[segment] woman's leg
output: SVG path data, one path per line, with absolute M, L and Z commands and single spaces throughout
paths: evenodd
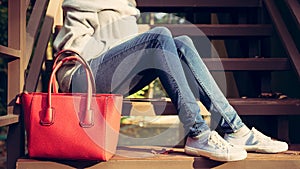
M 96 79 L 97 92 L 101 93 L 105 93 L 109 92 L 114 93 L 128 94 L 128 92 L 135 91 L 148 84 L 158 76 L 161 81 L 163 86 L 171 99 L 177 110 L 181 121 L 184 125 L 186 132 L 190 132 L 191 135 L 196 135 L 201 131 L 209 130 L 209 128 L 205 122 L 199 114 L 200 110 L 192 91 L 190 89 L 183 70 L 176 48 L 175 44 L 170 31 L 165 28 L 155 28 L 145 33 L 140 35 L 130 40 L 111 49 L 98 58 L 91 60 L 90 64 Z M 78 83 L 81 83 L 82 76 L 86 76 L 81 70 L 78 70 L 73 77 L 73 82 L 72 86 L 78 86 Z M 84 87 L 76 87 L 81 89 Z M 197 126 L 193 126 L 196 122 Z
M 182 36 L 175 38 L 175 42 L 180 57 L 183 62 L 183 66 L 185 70 L 185 73 L 189 82 L 191 88 L 196 98 L 197 96 L 204 105 L 212 114 L 217 113 L 221 115 L 220 127 L 222 128 L 224 132 L 229 133 L 233 132 L 239 129 L 244 125 L 240 118 L 233 107 L 229 103 L 221 91 L 201 58 L 196 50 L 192 41 L 189 37 L 185 36 Z
M 232 106 L 230 105 L 225 97 L 218 87 L 196 50 L 191 39 L 185 36 L 175 38 L 175 42 L 180 56 L 183 61 L 183 66 L 188 80 L 191 88 L 195 95 L 199 97 L 199 98 L 205 106 L 212 114 L 217 113 L 221 114 L 221 120 L 219 124 L 225 133 L 225 139 L 229 142 L 235 145 L 239 145 L 240 147 L 244 147 L 246 150 L 251 151 L 266 153 L 275 153 L 285 151 L 288 149 L 287 143 L 279 141 L 275 141 L 268 137 L 263 134 L 254 128 L 250 130 L 242 121 Z M 195 154 L 195 146 L 196 148 L 196 152 L 199 147 L 197 143 L 195 145 L 195 140 L 189 139 L 187 141 L 187 151 L 191 150 L 191 154 Z M 236 159 L 233 154 L 232 158 Z M 238 152 L 236 155 L 239 156 Z

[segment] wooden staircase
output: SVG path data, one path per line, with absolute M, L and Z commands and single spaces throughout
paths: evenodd
M 269 115 L 276 116 L 278 120 L 278 125 L 277 138 L 289 141 L 288 115 L 299 115 L 300 109 L 300 100 L 296 98 L 279 99 L 261 98 L 264 93 L 273 93 L 271 84 L 273 72 L 295 72 L 296 81 L 299 84 L 300 72 L 299 70 L 300 62 L 299 52 L 294 40 L 287 27 L 274 1 L 266 1 L 256 0 L 242 1 L 234 0 L 227 2 L 214 1 L 201 1 L 191 0 L 187 1 L 173 0 L 156 1 L 155 3 L 149 0 L 142 0 L 137 1 L 142 12 L 149 12 L 184 13 L 187 20 L 194 24 L 156 24 L 150 25 L 150 28 L 158 26 L 164 26 L 169 28 L 174 36 L 187 35 L 191 37 L 206 36 L 211 40 L 223 40 L 225 44 L 227 54 L 227 58 L 215 58 L 212 53 L 208 54 L 204 54 L 203 59 L 209 69 L 212 73 L 220 71 L 233 72 L 238 89 L 240 94 L 239 98 L 229 98 L 230 103 L 235 107 L 241 116 Z M 286 5 L 291 11 L 296 24 L 299 28 L 299 12 L 299 4 L 295 0 L 286 1 Z M 279 55 L 274 52 L 272 47 L 271 40 L 275 36 L 279 36 L 283 43 L 283 49 L 286 51 L 286 55 Z M 175 114 L 171 102 L 162 114 Z M 125 102 L 124 114 L 129 115 L 131 102 Z M 155 108 L 165 104 L 158 100 L 151 100 Z M 210 19 L 214 13 L 218 17 L 219 23 L 212 23 Z M 200 44 L 195 43 L 199 53 L 206 47 L 201 47 Z M 299 85 L 298 87 L 295 91 L 299 92 Z
M 300 55 L 295 40 L 284 22 L 284 18 L 277 8 L 275 0 L 230 0 L 226 1 L 218 0 L 159 0 L 155 1 L 149 0 L 137 0 L 138 5 L 141 12 L 156 12 L 179 13 L 194 24 L 147 24 L 147 29 L 157 26 L 167 26 L 175 36 L 186 35 L 196 38 L 200 30 L 211 40 L 222 40 L 226 49 L 227 57 L 215 58 L 210 52 L 203 55 L 204 61 L 212 73 L 221 71 L 232 72 L 239 93 L 238 97 L 229 99 L 230 103 L 235 107 L 241 116 L 275 116 L 278 120 L 277 138 L 289 141 L 289 116 L 300 116 L 300 98 L 279 99 L 275 98 L 257 98 L 263 93 L 273 93 L 271 82 L 273 77 L 271 72 L 288 72 L 294 75 L 298 84 L 300 75 Z M 182 168 L 254 168 L 281 168 L 285 166 L 292 168 L 300 168 L 298 151 L 291 151 L 280 154 L 271 155 L 259 154 L 250 154 L 245 161 L 229 163 L 219 163 L 200 157 L 192 157 L 184 155 L 181 148 L 166 148 L 170 150 L 165 155 L 153 153 L 159 151 L 162 147 L 125 147 L 120 147 L 121 156 L 114 157 L 111 161 L 102 163 L 94 162 L 80 162 L 37 160 L 18 157 L 24 156 L 24 132 L 22 121 L 15 107 L 15 112 L 10 108 L 8 115 L 0 119 L 1 126 L 9 125 L 8 146 L 8 168 L 120 168 L 163 167 Z M 20 0 L 16 1 L 9 0 L 14 7 L 21 7 L 17 10 L 23 14 L 18 17 L 21 26 L 11 25 L 10 29 L 19 28 L 19 33 L 9 35 L 13 44 L 16 40 L 22 45 L 18 46 L 9 43 L 9 47 L 0 46 L 1 56 L 11 61 L 9 67 L 9 78 L 16 79 L 8 82 L 9 90 L 14 91 L 8 96 L 8 100 L 13 100 L 14 96 L 23 90 L 23 70 L 25 70 L 28 60 L 28 53 L 32 53 L 33 40 L 37 39 L 37 35 L 31 35 L 38 30 L 39 21 L 43 14 L 41 6 L 48 7 L 37 45 L 28 74 L 25 88 L 29 91 L 35 91 L 40 73 L 36 68 L 40 69 L 44 60 L 43 55 L 46 48 L 44 41 L 48 41 L 54 24 L 59 3 L 55 4 L 51 1 L 45 0 L 36 1 L 35 9 L 27 26 L 27 36 L 25 37 L 24 11 L 29 4 Z M 174 115 L 176 112 L 171 102 L 155 99 L 131 100 L 126 98 L 122 114 L 126 116 L 130 115 L 133 106 L 139 104 L 149 107 L 149 102 L 154 106 L 154 110 L 165 108 L 161 115 Z M 299 2 L 295 0 L 284 0 L 285 4 L 292 14 L 292 18 L 298 27 L 299 33 Z M 281 48 L 285 50 L 278 55 L 273 53 L 272 39 L 278 36 L 282 44 Z M 145 158 L 126 158 L 126 153 L 136 153 L 142 157 L 147 153 L 153 156 Z M 219 23 L 211 23 L 212 14 L 216 17 Z M 195 43 L 200 53 L 202 45 Z M 294 92 L 300 92 L 300 85 L 298 85 Z M 30 47 L 25 48 L 25 39 Z M 10 7 L 11 14 L 15 9 Z M 21 75 L 16 77 L 12 74 Z M 298 146 L 295 150 L 300 150 Z M 14 18 L 13 14 L 10 18 Z

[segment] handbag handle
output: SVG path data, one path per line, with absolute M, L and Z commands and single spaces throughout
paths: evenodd
M 84 65 L 89 65 L 85 60 L 85 59 L 80 56 L 76 51 L 68 49 L 64 49 L 56 53 L 54 57 L 55 57 L 55 59 L 53 63 L 52 70 L 53 72 L 53 70 L 56 66 L 59 61 L 59 59 L 65 55 L 70 56 L 76 56 L 84 62 Z M 56 76 L 54 76 L 53 85 L 52 83 L 53 87 L 53 91 L 54 93 L 58 93 L 58 89 L 57 84 Z M 95 91 L 94 88 L 93 90 Z
M 76 61 L 82 64 L 86 72 L 86 76 L 88 84 L 87 90 L 87 98 L 85 110 L 85 113 L 83 113 L 85 116 L 82 121 L 80 119 L 80 123 L 79 123 L 81 127 L 92 127 L 94 124 L 93 116 L 93 112 L 91 108 L 92 96 L 94 92 L 95 94 L 95 82 L 93 74 L 91 69 L 87 62 L 83 59 L 77 54 L 74 56 L 69 56 L 64 58 L 58 62 L 56 61 L 51 74 L 49 83 L 48 92 L 48 107 L 45 115 L 43 119 L 41 122 L 42 125 L 50 125 L 54 123 L 54 109 L 52 106 L 52 92 L 51 94 L 52 88 L 54 89 L 54 94 L 58 90 L 53 88 L 55 86 L 54 84 L 56 84 L 56 80 L 55 75 L 58 70 L 65 62 L 72 61 Z

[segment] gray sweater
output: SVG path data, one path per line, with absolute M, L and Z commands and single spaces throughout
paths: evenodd
M 53 43 L 55 50 L 70 49 L 76 51 L 84 58 L 88 61 L 93 58 L 98 57 L 113 46 L 137 34 L 138 30 L 136 20 L 139 15 L 139 11 L 136 7 L 136 4 L 134 0 L 64 0 L 62 7 L 65 13 L 65 18 L 63 26 Z M 71 63 L 67 64 L 58 71 L 57 76 L 60 88 L 64 92 L 68 92 L 72 76 L 78 67 Z

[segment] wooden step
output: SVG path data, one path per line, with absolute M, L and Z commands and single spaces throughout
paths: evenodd
M 249 0 L 245 1 L 235 0 L 226 0 L 228 1 L 220 0 L 155 0 L 157 1 L 149 0 L 137 0 L 137 4 L 139 8 L 148 8 L 159 7 L 163 8 L 170 7 L 184 7 L 182 8 L 191 7 L 206 7 L 204 8 L 211 7 L 216 8 L 231 7 L 235 7 L 233 8 L 240 7 L 261 7 L 261 1 L 259 0 Z
M 55 161 L 47 160 L 19 159 L 17 162 L 17 169 L 34 169 L 41 168 L 46 169 L 50 168 L 52 169 L 56 168 L 63 169 L 79 168 L 96 169 L 145 169 L 167 168 L 178 169 L 202 169 L 207 168 L 230 169 L 234 168 L 241 169 L 247 168 L 264 169 L 278 169 L 287 168 L 296 169 L 300 168 L 300 152 L 296 150 L 291 150 L 277 154 L 270 154 L 248 153 L 248 157 L 244 160 L 235 162 L 228 162 L 226 163 L 213 161 L 203 157 L 199 157 L 189 156 L 185 154 L 183 148 L 155 147 L 143 147 L 138 147 L 119 147 L 114 157 L 107 162 L 87 161 Z
M 300 99 L 266 99 L 260 98 L 250 99 L 242 99 L 236 98 L 238 99 L 229 99 L 230 104 L 236 109 L 239 115 L 300 115 Z M 176 111 L 172 103 L 169 101 L 157 99 L 125 99 L 124 101 L 122 115 L 125 116 L 130 116 L 133 111 L 139 111 L 134 113 L 136 114 L 140 113 L 140 115 L 150 114 L 155 115 L 177 115 Z M 139 107 L 139 109 L 135 109 L 135 107 Z M 154 112 L 148 112 L 153 111 Z
M 242 115 L 300 115 L 300 99 L 252 99 L 248 98 L 250 99 L 229 99 L 230 104 L 232 104 L 241 116 Z
M 184 35 L 193 36 L 206 36 L 210 38 L 217 39 L 244 37 L 253 37 L 251 38 L 260 37 L 268 37 L 272 35 L 273 33 L 273 29 L 271 25 L 265 24 L 164 24 L 146 25 L 140 24 L 139 27 L 139 32 L 144 32 L 152 28 L 156 27 L 161 26 L 169 28 L 173 35 L 176 36 Z
M 290 70 L 291 66 L 288 58 L 203 58 L 203 60 L 210 71 L 283 71 Z

